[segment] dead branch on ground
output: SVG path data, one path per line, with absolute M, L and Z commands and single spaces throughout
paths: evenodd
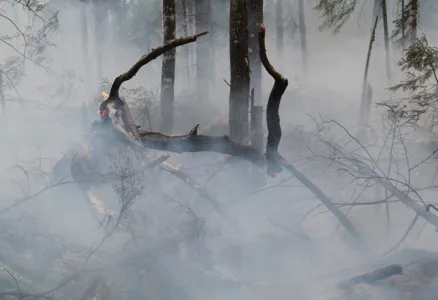
M 410 173 L 428 160 L 431 156 L 412 166 L 407 155 L 407 149 L 399 127 L 396 137 L 391 137 L 394 139 L 399 139 L 398 144 L 400 152 L 404 153 L 407 174 L 403 176 L 401 168 L 395 158 L 392 157 L 396 151 L 394 143 L 390 143 L 390 157 L 388 169 L 386 172 L 379 163 L 382 154 L 378 152 L 377 159 L 372 153 L 362 142 L 351 134 L 346 127 L 335 121 L 323 121 L 324 124 L 331 124 L 342 130 L 348 140 L 346 143 L 350 145 L 351 150 L 334 142 L 322 139 L 322 141 L 331 151 L 331 155 L 327 157 L 319 156 L 337 164 L 340 172 L 350 175 L 354 179 L 350 182 L 355 182 L 368 185 L 373 182 L 383 187 L 388 194 L 383 201 L 385 204 L 393 197 L 404 204 L 416 213 L 416 217 L 399 243 L 389 251 L 395 250 L 406 237 L 419 217 L 421 217 L 438 228 L 438 217 L 429 211 L 430 204 L 426 204 L 419 193 L 419 191 L 412 185 Z M 391 164 L 396 166 L 395 177 L 390 175 Z M 389 112 L 394 117 L 398 116 L 396 111 Z M 376 203 L 383 203 L 380 200 Z
M 142 57 L 128 72 L 117 77 L 112 86 L 109 98 L 101 104 L 101 111 L 106 110 L 109 116 L 110 121 L 105 123 L 113 127 L 116 138 L 131 144 L 136 150 L 141 150 L 139 143 L 146 148 L 163 151 L 168 151 L 177 153 L 192 152 L 202 152 L 206 151 L 226 154 L 246 160 L 261 168 L 265 168 L 269 176 L 274 176 L 281 171 L 283 167 L 289 171 L 321 201 L 339 220 L 358 243 L 354 243 L 354 247 L 359 247 L 363 252 L 367 248 L 364 244 L 357 229 L 333 202 L 330 198 L 303 174 L 277 152 L 282 135 L 279 114 L 279 108 L 282 96 L 288 85 L 288 81 L 281 74 L 276 71 L 267 58 L 265 43 L 265 28 L 262 23 L 259 34 L 260 56 L 265 69 L 274 79 L 274 85 L 270 94 L 267 107 L 267 114 L 268 138 L 264 154 L 246 145 L 233 141 L 227 136 L 214 137 L 198 134 L 198 124 L 188 134 L 179 136 L 162 134 L 158 132 L 140 130 L 123 116 L 130 116 L 129 109 L 125 102 L 119 96 L 118 90 L 123 82 L 132 78 L 142 66 L 159 55 L 172 48 L 195 41 L 197 37 L 207 33 L 198 34 L 192 37 L 175 40 L 155 49 L 149 55 Z M 86 148 L 81 157 L 72 163 L 79 166 L 79 171 L 85 171 L 85 165 L 81 167 L 80 163 L 86 161 L 91 154 Z M 76 172 L 76 177 L 81 172 Z M 121 120 L 125 123 L 123 127 Z M 72 174 L 74 168 L 72 165 Z

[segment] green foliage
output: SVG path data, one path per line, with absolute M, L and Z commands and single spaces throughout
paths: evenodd
M 401 45 L 406 44 L 413 31 L 411 19 L 414 18 L 419 19 L 419 11 L 413 8 L 413 1 L 409 1 L 404 7 L 405 8 L 400 9 L 400 12 L 397 17 L 393 22 L 394 26 L 394 29 L 392 33 L 391 38 L 396 45 Z
M 41 65 L 49 60 L 44 54 L 48 47 L 54 46 L 50 39 L 59 26 L 58 12 L 51 12 L 48 8 L 48 3 L 44 1 L 36 0 L 23 1 L 19 0 L 6 0 L 4 11 L 13 10 L 17 5 L 27 12 L 30 17 L 28 23 L 24 26 L 20 26 L 14 22 L 14 20 L 6 15 L 0 13 L 0 20 L 10 27 L 5 28 L 10 33 L 0 36 L 0 43 L 1 47 L 12 49 L 17 55 L 6 58 L 5 62 L 0 62 L 0 68 L 5 75 L 6 79 L 3 86 L 5 90 L 15 87 L 20 81 L 25 74 L 24 69 L 27 60 L 37 66 L 49 71 L 48 67 Z
M 421 115 L 429 111 L 435 110 L 438 99 L 438 79 L 437 75 L 438 59 L 438 48 L 429 45 L 427 38 L 423 35 L 414 42 L 406 51 L 404 57 L 397 63 L 405 74 L 405 79 L 398 84 L 390 87 L 391 92 L 400 90 L 411 94 L 409 100 L 410 108 L 405 111 L 405 117 L 418 120 Z
M 319 28 L 321 30 L 323 29 L 334 28 L 334 33 L 338 33 L 350 16 L 354 11 L 359 0 L 319 0 L 317 5 L 313 8 L 321 13 L 321 17 L 323 21 Z

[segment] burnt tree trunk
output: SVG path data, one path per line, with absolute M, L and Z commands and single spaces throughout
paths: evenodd
M 230 34 L 230 69 L 231 71 L 229 107 L 229 129 L 231 139 L 242 142 L 246 140 L 248 136 L 249 130 L 248 114 L 249 110 L 249 89 L 250 81 L 248 55 L 248 8 L 246 0 L 230 0 L 230 21 L 229 26 Z
M 276 17 L 277 37 L 277 53 L 278 57 L 282 58 L 283 56 L 284 33 L 283 10 L 283 0 L 276 0 Z
M 164 53 L 162 63 L 161 90 L 161 131 L 171 133 L 173 129 L 174 107 L 174 94 L 175 72 L 175 56 L 176 50 L 172 49 Z M 176 24 L 175 11 L 175 0 L 163 0 L 163 42 L 164 44 L 171 40 L 175 39 Z
M 212 35 L 208 35 L 203 39 L 199 40 L 196 44 L 196 72 L 197 76 L 196 87 L 196 96 L 198 105 L 202 104 L 204 105 L 210 103 L 211 80 L 212 76 L 211 71 L 212 70 L 211 65 L 215 63 L 212 57 L 212 50 L 213 44 Z M 211 0 L 195 0 L 195 13 L 196 31 L 199 32 L 211 30 L 211 21 L 212 5 Z
M 388 21 L 387 8 L 387 4 L 386 0 L 381 0 L 381 4 L 383 19 L 384 36 L 385 50 L 386 69 L 386 73 L 387 77 L 389 83 L 390 81 L 392 76 L 391 67 L 391 61 L 389 45 L 389 38 Z
M 262 152 L 264 147 L 263 140 L 263 111 L 261 90 L 262 80 L 262 66 L 259 53 L 259 47 L 258 34 L 260 26 L 263 22 L 263 0 L 254 0 L 249 2 L 248 9 L 248 20 L 249 42 L 249 59 L 251 74 L 250 82 L 252 91 L 251 104 L 251 143 L 252 147 Z
M 305 20 L 304 7 L 304 1 L 302 0 L 298 0 L 299 16 L 299 27 L 301 46 L 302 55 L 303 63 L 303 69 L 305 73 L 306 75 L 308 71 L 308 52 L 307 37 L 307 33 Z

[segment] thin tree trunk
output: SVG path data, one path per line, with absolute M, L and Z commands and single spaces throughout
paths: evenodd
M 248 8 L 246 0 L 230 0 L 230 21 L 229 25 L 230 35 L 230 67 L 231 71 L 229 107 L 229 124 L 230 136 L 232 140 L 243 142 L 247 139 L 249 131 L 248 113 L 249 107 L 249 87 L 250 81 L 248 55 Z
M 0 104 L 3 116 L 6 116 L 6 101 L 4 93 L 3 76 L 3 72 L 0 68 Z
M 90 84 L 92 80 L 90 77 L 91 72 L 90 63 L 89 48 L 88 29 L 89 27 L 87 15 L 87 11 L 88 1 L 81 1 L 81 39 L 82 53 L 84 65 L 84 71 L 85 85 L 87 96 L 90 92 L 90 99 L 93 91 L 91 91 Z
M 104 52 L 102 51 L 105 46 L 105 38 L 106 30 L 108 22 L 108 13 L 106 5 L 102 1 L 104 0 L 95 0 L 93 4 L 94 15 L 95 23 L 95 48 L 96 70 L 96 78 L 97 80 L 96 85 L 97 93 L 99 93 L 100 89 L 103 71 L 103 56 Z
M 403 0 L 401 0 L 401 35 L 402 35 L 401 39 L 402 51 L 406 50 L 405 49 L 405 33 L 406 29 L 405 18 L 405 1 Z
M 196 72 L 197 76 L 196 85 L 196 96 L 198 105 L 204 105 L 210 103 L 211 79 L 211 65 L 215 63 L 212 57 L 212 48 L 213 44 L 212 35 L 207 35 L 204 39 L 200 39 L 196 44 Z M 211 0 L 195 0 L 196 32 L 202 32 L 207 30 L 211 30 Z
M 366 139 L 366 126 L 368 125 L 370 112 L 371 108 L 372 94 L 372 89 L 368 81 L 368 76 L 372 47 L 375 40 L 375 34 L 378 22 L 378 14 L 375 19 L 375 20 L 370 39 L 369 44 L 366 61 L 363 79 L 363 83 L 361 101 L 360 114 L 359 118 L 360 122 L 359 135 L 358 134 L 359 139 Z
M 385 54 L 387 79 L 389 83 L 391 80 L 392 75 L 391 68 L 391 62 L 389 44 L 389 36 L 388 23 L 387 8 L 387 4 L 386 0 L 382 0 L 381 2 L 383 18 L 384 35 L 385 49 Z
M 276 0 L 276 17 L 277 37 L 277 54 L 279 58 L 283 58 L 283 48 L 284 36 L 283 9 L 283 0 Z
M 188 45 L 187 46 L 189 53 L 189 67 L 191 76 L 190 79 L 190 89 L 193 91 L 194 87 L 193 85 L 197 83 L 195 82 L 194 82 L 196 71 L 196 43 L 192 43 Z M 188 34 L 191 35 L 195 34 L 196 28 L 196 26 L 195 21 L 193 16 L 195 15 L 195 6 L 194 1 L 187 0 L 189 1 L 187 1 L 188 25 Z M 197 100 L 195 96 L 194 99 L 194 104 L 195 104 Z
M 259 48 L 258 33 L 260 29 L 260 26 L 263 22 L 263 0 L 251 0 L 248 5 L 248 20 L 249 42 L 249 59 L 251 74 L 251 88 L 253 92 L 251 100 L 251 145 L 259 151 L 263 151 L 264 146 L 263 141 L 263 114 L 261 90 L 262 80 L 262 67 L 259 52 Z
M 419 10 L 419 1 L 417 0 L 411 0 L 411 9 L 410 13 L 411 17 L 410 23 L 411 31 L 411 43 L 413 43 L 416 41 L 417 37 L 418 20 Z
M 174 113 L 174 94 L 175 72 L 175 48 L 163 54 L 161 85 L 161 131 L 163 132 L 172 133 L 173 129 Z M 171 40 L 175 39 L 176 24 L 175 11 L 175 0 L 163 0 L 163 43 L 166 43 Z
M 190 24 L 189 17 L 189 10 L 187 2 L 187 0 L 182 0 L 181 5 L 182 12 L 183 16 L 183 28 L 184 36 L 188 36 L 192 33 L 189 33 L 189 22 Z M 189 46 L 187 46 L 183 49 L 186 63 L 186 74 L 187 78 L 185 78 L 189 81 L 191 81 L 190 62 L 190 50 Z
M 374 21 L 379 14 L 380 14 L 381 10 L 381 1 L 383 0 L 374 0 L 373 11 L 373 19 Z
M 303 61 L 303 69 L 306 75 L 307 75 L 308 69 L 308 52 L 307 37 L 307 33 L 305 20 L 304 7 L 304 1 L 302 0 L 298 0 L 299 14 L 299 28 L 301 44 L 302 57 Z

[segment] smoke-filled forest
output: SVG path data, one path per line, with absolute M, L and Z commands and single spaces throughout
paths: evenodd
M 438 203 L 434 195 L 438 188 L 438 1 L 431 0 L 0 0 L 0 299 L 66 299 L 103 300 L 142 299 L 215 300 L 223 299 L 334 300 L 387 299 L 392 300 L 437 299 L 438 275 Z

